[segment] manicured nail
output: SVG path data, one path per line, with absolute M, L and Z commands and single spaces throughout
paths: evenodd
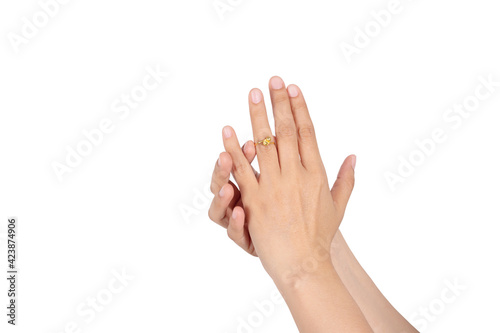
M 262 99 L 262 95 L 260 91 L 257 89 L 253 89 L 251 93 L 251 98 L 253 103 L 256 104 L 260 103 Z
M 223 134 L 224 138 L 228 139 L 229 138 L 231 137 L 232 133 L 231 128 L 228 126 L 227 126 L 223 128 Z
M 224 195 L 225 190 L 224 192 L 224 186 L 220 189 L 219 194 L 218 192 L 219 197 L 223 197 Z
M 353 155 L 353 158 L 351 159 L 352 163 L 352 166 L 353 170 L 354 170 L 356 166 L 356 162 L 357 158 L 356 155 Z
M 293 85 L 289 85 L 287 91 L 288 89 L 288 93 L 290 97 L 297 97 L 299 93 L 297 86 Z
M 236 219 L 237 215 L 237 213 L 235 209 L 233 209 L 232 216 L 233 219 Z
M 281 78 L 277 77 L 273 77 L 271 80 L 271 87 L 276 90 L 281 89 L 283 86 L 283 80 Z

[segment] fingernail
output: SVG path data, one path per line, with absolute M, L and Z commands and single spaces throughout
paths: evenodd
M 236 211 L 237 210 L 233 209 L 232 216 L 233 219 L 236 219 L 237 215 Z
M 217 161 L 217 164 L 220 168 L 221 165 L 220 156 Z
M 224 196 L 224 191 L 225 193 L 224 189 L 224 185 L 220 190 L 218 194 L 221 198 L 222 197 Z
M 223 135 L 225 139 L 226 137 L 226 139 L 231 137 L 232 133 L 231 128 L 228 126 L 227 126 L 223 128 Z
M 353 158 L 351 159 L 352 163 L 352 166 L 353 170 L 354 170 L 356 166 L 356 162 L 357 158 L 356 155 L 353 155 Z
M 299 93 L 297 86 L 293 85 L 289 85 L 291 86 L 288 86 L 288 93 L 290 97 L 297 97 Z
M 262 95 L 260 91 L 257 89 L 253 89 L 251 93 L 251 98 L 253 103 L 256 104 L 260 103 L 262 99 Z
M 281 78 L 277 77 L 273 77 L 271 80 L 271 87 L 276 90 L 281 89 L 283 86 L 283 82 Z
M 246 142 L 243 146 L 242 148 L 243 152 L 246 152 L 247 144 L 249 142 Z

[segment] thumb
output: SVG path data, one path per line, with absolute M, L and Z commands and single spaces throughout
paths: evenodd
M 341 215 L 339 215 L 343 218 L 346 208 L 346 207 L 355 184 L 355 173 L 354 171 L 356 163 L 356 155 L 349 155 L 345 160 L 342 165 L 340 169 L 336 180 L 331 190 L 331 194 L 336 207 Z

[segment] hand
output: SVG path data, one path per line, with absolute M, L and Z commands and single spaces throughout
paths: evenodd
M 211 220 L 227 229 L 228 237 L 234 241 L 240 247 L 251 255 L 258 256 L 253 246 L 248 227 L 245 223 L 245 213 L 242 207 L 241 196 L 239 190 L 235 184 L 228 179 L 232 168 L 232 160 L 230 156 L 227 152 L 222 152 L 216 162 L 211 181 L 211 190 L 214 195 L 209 211 L 209 216 Z M 355 155 L 350 155 L 345 160 L 339 170 L 336 181 L 330 191 L 333 200 L 338 202 L 340 211 L 344 215 L 347 203 L 353 189 L 355 181 L 354 174 L 352 166 L 355 161 Z M 256 153 L 253 141 L 249 141 L 243 146 L 242 151 L 246 158 L 251 164 L 257 154 Z M 337 239 L 342 240 L 339 230 L 335 235 L 332 245 L 342 249 L 335 240 Z
M 248 225 L 249 236 L 256 251 L 259 255 L 264 267 L 272 278 L 279 281 L 293 266 L 304 263 L 324 240 L 330 244 L 340 224 L 349 195 L 341 192 L 338 198 L 332 198 L 316 141 L 313 126 L 303 97 L 297 86 L 291 86 L 286 89 L 281 78 L 275 77 L 269 82 L 276 126 L 276 144 L 264 145 L 257 145 L 256 149 L 261 173 L 260 178 L 256 178 L 246 157 L 242 152 L 235 134 L 232 128 L 226 126 L 223 131 L 225 149 L 231 155 L 233 175 L 240 188 L 242 202 Z M 262 95 L 258 88 L 250 92 L 249 103 L 254 137 L 256 141 L 272 136 Z M 351 170 L 354 166 L 354 159 L 351 157 Z
M 219 157 L 215 165 L 211 181 L 210 189 L 214 196 L 209 209 L 208 214 L 210 219 L 221 226 L 227 229 L 228 237 L 231 239 L 243 249 L 253 256 L 257 256 L 257 254 L 251 240 L 245 220 L 245 214 L 243 208 L 240 192 L 238 188 L 233 182 L 229 180 L 232 168 L 232 160 L 230 155 L 226 152 L 222 152 Z M 242 152 L 250 164 L 253 161 L 256 155 L 255 149 L 253 141 L 248 141 L 242 148 Z M 254 170 L 254 174 L 258 177 L 258 175 Z

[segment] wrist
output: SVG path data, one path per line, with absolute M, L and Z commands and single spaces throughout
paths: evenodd
M 335 235 L 332 241 L 331 248 L 331 260 L 335 269 L 340 276 L 351 274 L 353 270 L 353 266 L 357 263 L 356 259 L 350 249 L 342 235 L 339 229 Z
M 333 275 L 337 276 L 337 274 L 331 260 L 330 256 L 322 258 L 325 260 L 319 261 L 305 261 L 302 265 L 298 265 L 273 277 L 273 279 L 279 290 L 283 292 L 297 290 L 302 288 L 308 285 L 312 282 L 328 279 Z
M 282 268 L 277 270 L 278 274 L 270 274 L 276 284 L 286 286 L 293 285 L 305 279 L 323 274 L 328 271 L 334 269 L 333 266 L 331 254 L 331 250 L 332 238 L 323 237 L 318 239 L 314 246 L 310 246 L 308 250 L 303 250 L 300 254 L 288 255 L 288 260 L 281 261 L 287 263 Z

